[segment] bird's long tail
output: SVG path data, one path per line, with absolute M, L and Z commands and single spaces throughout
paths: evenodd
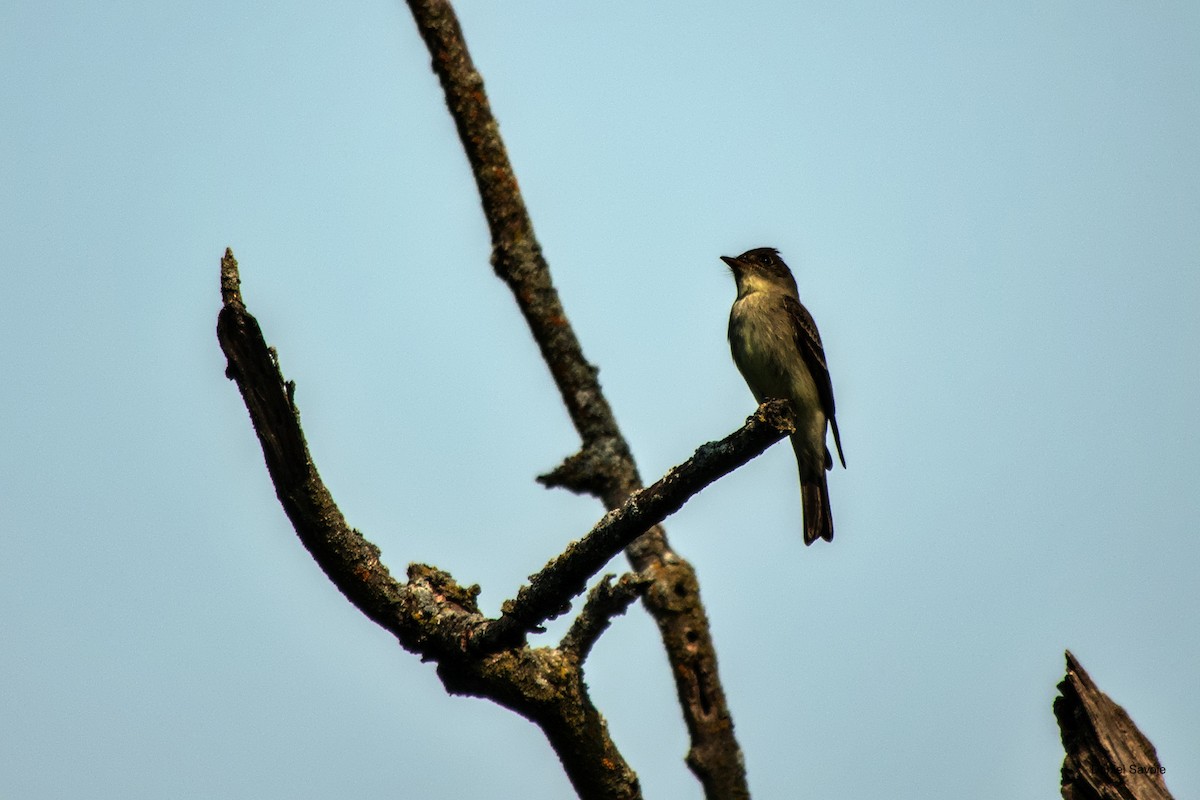
M 833 522 L 826 478 L 823 471 L 818 479 L 808 480 L 801 483 L 804 524 L 804 543 L 810 545 L 819 538 L 832 542 L 833 535 Z

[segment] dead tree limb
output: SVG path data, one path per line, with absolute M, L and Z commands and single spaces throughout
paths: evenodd
M 1064 800 L 1172 800 L 1164 781 L 1165 770 L 1158 759 L 1154 746 L 1140 731 L 1124 709 L 1099 689 L 1071 652 L 1066 651 L 1067 670 L 1065 678 L 1058 686 L 1061 695 L 1054 700 L 1053 709 L 1059 724 L 1066 756 L 1062 768 L 1061 793 Z
M 394 579 L 380 560 L 380 549 L 347 524 L 311 460 L 294 401 L 294 385 L 284 380 L 276 354 L 266 344 L 256 319 L 248 313 L 241 297 L 237 262 L 228 249 L 220 267 L 223 307 L 218 318 L 218 338 L 228 361 L 227 376 L 236 382 L 248 410 L 278 496 L 303 545 L 332 582 L 365 615 L 396 636 L 402 647 L 438 663 L 438 675 L 451 693 L 486 697 L 519 713 L 541 727 L 562 762 L 567 775 L 581 798 L 636 800 L 642 796 L 637 778 L 608 735 L 606 724 L 588 696 L 580 662 L 558 649 L 519 647 L 483 656 L 468 655 L 464 644 L 489 623 L 475 606 L 479 587 L 460 587 L 449 574 L 425 565 L 411 564 L 405 584 Z
M 739 466 L 794 429 L 790 410 L 781 403 L 764 405 L 742 428 L 723 440 L 706 446 L 651 487 L 607 514 L 590 534 L 551 562 L 544 579 L 535 579 L 530 590 L 509 604 L 513 610 L 496 620 L 484 618 L 476 604 L 479 587 L 461 587 L 449 574 L 428 565 L 411 564 L 407 582 L 397 582 L 380 560 L 380 549 L 347 524 L 311 459 L 294 399 L 295 386 L 284 379 L 275 351 L 267 345 L 258 324 L 242 300 L 238 264 L 228 249 L 221 263 L 222 306 L 217 323 L 218 338 L 227 359 L 226 376 L 236 382 L 248 410 L 278 497 L 304 546 L 332 582 L 363 613 L 397 638 L 403 647 L 438 664 L 438 674 L 449 692 L 487 698 L 518 712 L 542 728 L 581 798 L 640 799 L 638 780 L 610 738 L 604 720 L 588 697 L 582 666 L 591 645 L 613 615 L 619 613 L 653 582 L 647 577 L 625 578 L 614 588 L 602 583 L 559 648 L 530 648 L 523 639 L 532 619 L 569 603 L 585 581 L 642 530 L 657 523 L 714 480 Z
M 408 5 L 427 48 L 476 181 L 491 234 L 493 269 L 508 285 L 549 368 L 581 440 L 581 450 L 541 481 L 548 486 L 559 486 L 597 496 L 611 510 L 643 486 L 634 461 L 600 387 L 596 368 L 586 361 L 554 287 L 479 74 L 470 58 L 457 17 L 447 0 L 408 0 Z M 702 783 L 709 800 L 749 798 L 743 759 L 718 673 L 716 654 L 694 569 L 669 546 L 663 528 L 655 526 L 629 546 L 626 553 L 634 569 L 655 581 L 643 600 L 658 626 L 676 683 L 677 693 L 692 743 L 686 762 Z
M 748 419 L 744 427 L 721 442 L 704 445 L 690 458 L 650 486 L 632 493 L 616 508 L 609 512 L 583 539 L 574 543 L 531 578 L 530 584 L 521 588 L 515 598 L 504 604 L 502 617 L 480 634 L 475 644 L 483 649 L 514 642 L 564 610 L 571 598 L 583 591 L 586 580 L 597 572 L 616 554 L 658 521 L 675 512 L 695 493 L 728 472 L 754 458 L 794 429 L 793 413 L 786 401 L 772 399 Z
M 624 614 L 630 604 L 642 596 L 652 581 L 635 573 L 625 573 L 616 584 L 612 584 L 613 574 L 606 575 L 591 590 L 584 605 L 559 645 L 562 650 L 575 653 L 578 660 L 585 660 L 595 642 L 608 627 L 614 617 Z

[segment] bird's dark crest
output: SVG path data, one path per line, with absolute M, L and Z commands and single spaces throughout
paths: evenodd
M 765 257 L 778 256 L 779 252 L 777 248 L 769 247 L 761 247 L 748 250 L 739 256 L 737 260 L 761 260 Z

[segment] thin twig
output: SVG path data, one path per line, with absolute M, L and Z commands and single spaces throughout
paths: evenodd
M 583 607 L 559 645 L 559 649 L 574 656 L 580 662 L 585 661 L 592 647 L 601 635 L 609 626 L 613 618 L 624 614 L 630 604 L 640 597 L 653 582 L 650 578 L 634 573 L 626 573 L 613 585 L 613 574 L 605 575 L 590 591 Z

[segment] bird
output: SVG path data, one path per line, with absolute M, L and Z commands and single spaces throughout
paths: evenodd
M 811 545 L 817 538 L 832 541 L 834 530 L 826 474 L 832 467 L 832 457 L 826 442 L 826 427 L 828 422 L 842 467 L 846 468 L 835 412 L 832 384 L 823 346 L 815 321 L 800 300 L 794 276 L 775 248 L 761 246 L 735 257 L 721 256 L 736 280 L 737 296 L 730 311 L 728 335 L 733 360 L 759 404 L 775 397 L 789 401 L 796 416 L 796 431 L 790 437 L 798 466 L 801 488 L 805 545 Z

